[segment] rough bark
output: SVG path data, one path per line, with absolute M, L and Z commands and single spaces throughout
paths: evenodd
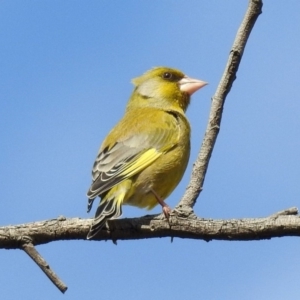
M 163 215 L 150 215 L 139 218 L 112 220 L 108 222 L 108 227 L 104 228 L 91 240 L 104 241 L 111 240 L 115 243 L 119 240 L 130 240 L 150 238 L 160 238 L 164 237 L 197 239 L 206 241 L 217 240 L 243 241 L 269 239 L 277 237 L 290 236 L 300 236 L 300 219 L 297 208 L 290 208 L 267 217 L 261 218 L 252 218 L 219 220 L 198 218 L 191 209 L 189 210 L 173 211 L 168 222 Z M 87 219 L 59 217 L 56 219 L 48 220 L 18 225 L 10 226 L 0 227 L 0 248 L 5 249 L 23 249 L 23 245 L 29 243 L 35 246 L 55 241 L 66 240 L 85 240 L 93 219 Z

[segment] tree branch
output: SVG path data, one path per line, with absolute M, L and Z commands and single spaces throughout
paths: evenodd
M 29 242 L 24 242 L 21 247 L 33 260 L 41 269 L 46 275 L 61 292 L 64 293 L 67 289 L 67 287 L 51 269 L 49 265 L 42 257 L 31 242 L 27 241 Z
M 193 207 L 195 204 L 197 199 L 203 188 L 205 177 L 209 162 L 220 128 L 223 109 L 226 97 L 229 92 L 236 77 L 240 62 L 242 58 L 243 52 L 252 29 L 258 17 L 261 13 L 262 6 L 263 4 L 261 0 L 249 0 L 249 4 L 246 13 L 238 31 L 229 55 L 229 58 L 222 77 L 215 94 L 212 98 L 212 102 L 208 125 L 205 134 L 199 154 L 193 166 L 190 182 L 186 189 L 186 191 L 178 205 L 178 208 L 186 206 Z
M 108 227 L 102 229 L 92 240 L 102 241 L 112 240 L 115 244 L 117 240 L 133 240 L 140 239 L 170 237 L 185 238 L 209 241 L 213 240 L 242 241 L 269 239 L 277 237 L 290 236 L 300 236 L 300 219 L 299 215 L 294 215 L 298 212 L 297 208 L 291 208 L 264 218 L 248 218 L 240 219 L 218 220 L 197 218 L 192 211 L 173 211 L 168 222 L 162 215 L 149 215 L 139 218 L 123 219 L 107 221 Z M 23 249 L 32 257 L 28 250 L 34 246 L 39 245 L 54 241 L 65 240 L 74 240 L 76 239 L 85 240 L 90 226 L 93 219 L 88 219 L 72 218 L 68 219 L 60 217 L 56 219 L 13 226 L 0 227 L 0 248 L 9 249 Z M 24 240 L 29 240 L 32 242 L 24 246 Z M 40 265 L 45 265 L 48 269 L 48 264 L 43 261 Z

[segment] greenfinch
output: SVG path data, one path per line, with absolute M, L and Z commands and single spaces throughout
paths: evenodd
M 87 193 L 88 201 L 88 212 L 90 211 L 94 200 L 98 195 L 101 199 L 87 238 L 92 239 L 105 224 L 107 220 L 118 218 L 122 213 L 122 205 L 126 204 L 144 208 L 151 209 L 159 203 L 162 207 L 164 213 L 167 218 L 171 210 L 164 201 L 180 182 L 188 163 L 190 152 L 190 125 L 185 115 L 186 110 L 190 102 L 190 96 L 196 91 L 205 86 L 206 82 L 188 77 L 179 70 L 166 67 L 157 67 L 148 71 L 143 75 L 132 80 L 135 87 L 127 105 L 124 116 L 110 132 L 102 143 L 92 170 L 92 183 Z

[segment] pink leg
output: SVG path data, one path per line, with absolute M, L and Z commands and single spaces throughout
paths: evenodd
M 163 200 L 152 188 L 151 191 L 154 195 L 158 202 L 162 207 L 163 212 L 166 218 L 169 219 L 170 213 L 171 213 L 171 209 Z

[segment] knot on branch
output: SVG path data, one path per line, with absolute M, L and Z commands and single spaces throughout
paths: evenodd
M 185 219 L 197 219 L 197 217 L 194 212 L 192 208 L 189 206 L 182 204 L 178 204 L 171 213 L 171 217 L 172 215 L 178 218 Z
M 26 236 L 20 236 L 18 240 L 19 243 L 21 248 L 23 248 L 27 245 L 31 244 L 32 246 L 33 242 L 33 239 L 31 237 L 24 235 Z

